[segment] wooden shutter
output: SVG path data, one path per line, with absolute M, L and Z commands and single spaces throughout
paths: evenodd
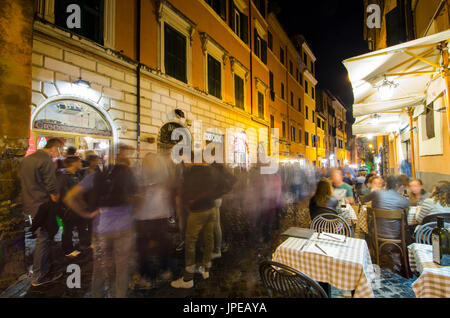
M 221 98 L 221 66 L 220 62 L 219 62 L 210 55 L 208 55 L 208 93 L 218 98 Z
M 234 76 L 235 82 L 235 102 L 236 106 L 242 109 L 244 109 L 244 84 L 243 79 L 236 75 Z
M 267 42 L 261 39 L 261 59 L 265 65 L 266 63 L 267 65 Z
M 244 42 L 244 43 L 248 44 L 248 16 L 247 16 L 242 13 L 241 12 L 240 18 L 241 16 L 241 38 Z
M 258 39 L 258 34 L 256 29 L 254 29 L 254 51 L 255 55 L 259 56 L 259 52 Z
M 220 15 L 222 19 L 226 21 L 226 0 L 218 0 L 220 3 L 220 8 L 219 15 Z M 229 1 L 232 2 L 234 1 Z
M 235 1 L 231 0 L 229 2 L 229 24 L 232 30 L 235 30 L 235 22 L 234 11 L 235 5 L 234 7 L 234 2 Z

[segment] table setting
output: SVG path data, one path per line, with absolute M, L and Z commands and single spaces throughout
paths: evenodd
M 272 257 L 273 261 L 285 264 L 294 268 L 304 273 L 313 279 L 320 282 L 327 283 L 337 288 L 344 290 L 354 290 L 354 298 L 372 298 L 373 294 L 371 282 L 375 277 L 375 272 L 371 260 L 369 251 L 366 242 L 363 240 L 325 232 L 315 233 L 308 239 L 296 237 L 288 237 L 275 251 Z

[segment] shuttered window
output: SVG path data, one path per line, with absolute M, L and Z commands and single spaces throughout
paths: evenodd
M 226 0 L 205 0 L 212 8 L 222 19 L 226 21 Z
M 72 32 L 87 38 L 102 45 L 104 44 L 104 0 L 56 0 L 54 6 L 55 25 L 69 30 Z M 67 24 L 68 17 L 74 13 L 71 11 L 67 12 L 67 7 L 72 4 L 77 4 L 80 8 L 80 29 Z
M 246 15 L 242 12 L 235 6 L 234 1 L 230 0 L 229 5 L 230 3 L 230 26 L 233 31 L 239 36 L 244 43 L 248 44 L 248 16 Z
M 220 99 L 222 98 L 221 93 L 221 63 L 214 58 L 210 55 L 208 53 L 208 93 Z
M 186 83 L 187 82 L 186 75 L 186 37 L 177 31 L 165 22 L 164 48 L 165 70 L 166 74 Z
M 264 118 L 264 95 L 260 92 L 258 92 L 258 115 L 260 118 Z
M 262 39 L 262 37 L 260 37 L 255 27 L 254 32 L 254 45 L 255 55 L 257 55 L 261 60 L 264 64 L 267 64 L 267 42 Z
M 235 105 L 240 108 L 243 109 L 244 109 L 244 80 L 240 77 L 236 75 L 234 75 L 235 95 Z

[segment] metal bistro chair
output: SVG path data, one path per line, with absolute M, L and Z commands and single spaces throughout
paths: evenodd
M 310 228 L 318 232 L 326 232 L 336 234 L 344 235 L 351 238 L 353 234 L 351 228 L 345 219 L 335 214 L 328 213 L 324 213 L 317 216 L 313 219 Z
M 433 229 L 437 226 L 437 222 L 430 222 L 425 224 L 421 225 L 415 234 L 415 239 L 416 243 L 423 244 L 432 245 L 431 234 Z M 444 224 L 445 229 L 446 228 L 450 228 L 450 223 L 446 222 Z
M 409 272 L 408 253 L 406 245 L 406 223 L 407 225 L 406 211 L 402 210 L 385 210 L 373 208 L 368 208 L 368 212 L 371 217 L 372 225 L 373 240 L 373 244 L 375 248 L 376 258 L 376 264 L 380 265 L 380 252 L 384 245 L 393 245 L 399 249 L 402 257 L 402 261 L 405 272 L 407 278 L 409 278 Z M 400 237 L 395 239 L 391 238 L 383 237 L 379 236 L 377 229 L 377 219 L 383 219 L 396 220 L 400 221 Z
M 277 296 L 292 298 L 328 298 L 328 296 L 321 286 L 315 281 L 306 275 L 295 269 L 283 264 L 271 261 L 263 261 L 259 267 L 260 276 L 263 283 L 270 298 Z

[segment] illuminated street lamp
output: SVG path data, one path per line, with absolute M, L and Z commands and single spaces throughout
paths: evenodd
M 386 75 L 383 81 L 380 85 L 376 87 L 379 95 L 382 100 L 388 100 L 393 96 L 394 90 L 399 84 L 395 83 L 392 81 L 387 80 Z
M 372 149 L 373 148 L 373 144 L 369 144 L 369 148 Z

